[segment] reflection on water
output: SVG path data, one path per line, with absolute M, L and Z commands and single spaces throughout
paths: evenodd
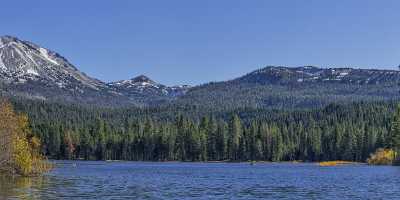
M 0 199 L 18 198 L 19 199 L 40 199 L 40 196 L 34 196 L 40 193 L 35 192 L 35 190 L 38 191 L 44 189 L 48 185 L 49 181 L 48 182 L 48 177 L 29 177 L 11 176 L 3 174 L 0 174 Z
M 47 176 L 43 177 L 28 178 L 0 176 L 0 199 L 14 198 L 19 199 L 144 199 L 395 199 L 400 197 L 400 170 L 396 167 L 374 167 L 363 165 L 332 167 L 322 167 L 312 164 L 270 164 L 266 163 L 251 165 L 244 163 L 157 163 L 135 162 L 58 162 L 57 168 Z

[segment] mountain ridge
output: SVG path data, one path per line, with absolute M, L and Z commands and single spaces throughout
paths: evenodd
M 107 83 L 89 76 L 82 72 L 65 58 L 55 52 L 28 41 L 24 41 L 12 36 L 1 36 L 0 41 L 0 90 L 3 96 L 19 96 L 54 101 L 62 101 L 75 103 L 92 104 L 104 106 L 135 106 L 186 105 L 198 106 L 207 108 L 266 107 L 276 108 L 293 107 L 318 107 L 333 102 L 342 102 L 370 100 L 390 100 L 398 97 L 397 85 L 400 81 L 400 71 L 391 70 L 344 68 L 321 68 L 313 66 L 292 67 L 278 66 L 268 66 L 251 72 L 237 78 L 226 81 L 213 82 L 195 86 L 182 85 L 178 86 L 167 86 L 156 82 L 144 75 L 140 75 L 134 78 Z

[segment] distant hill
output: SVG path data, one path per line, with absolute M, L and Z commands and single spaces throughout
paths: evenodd
M 324 106 L 333 102 L 342 103 L 358 101 L 366 101 L 391 100 L 399 98 L 399 89 L 398 85 L 400 78 L 400 72 L 391 70 L 358 69 L 346 68 L 319 68 L 310 66 L 293 68 L 269 66 L 233 80 L 206 84 L 192 88 L 187 94 L 178 99 L 177 104 L 187 104 L 217 108 L 257 107 L 284 108 L 312 108 Z

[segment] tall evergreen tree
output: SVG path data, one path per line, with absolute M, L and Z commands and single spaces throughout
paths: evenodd
M 239 160 L 239 150 L 241 139 L 243 133 L 241 121 L 238 115 L 235 114 L 231 119 L 229 130 L 228 147 L 229 156 L 227 157 L 231 160 Z

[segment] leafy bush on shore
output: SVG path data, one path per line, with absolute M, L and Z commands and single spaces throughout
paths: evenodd
M 375 153 L 371 154 L 370 158 L 366 160 L 369 165 L 392 165 L 395 157 L 395 151 L 394 151 L 391 149 L 385 149 L 379 148 Z

